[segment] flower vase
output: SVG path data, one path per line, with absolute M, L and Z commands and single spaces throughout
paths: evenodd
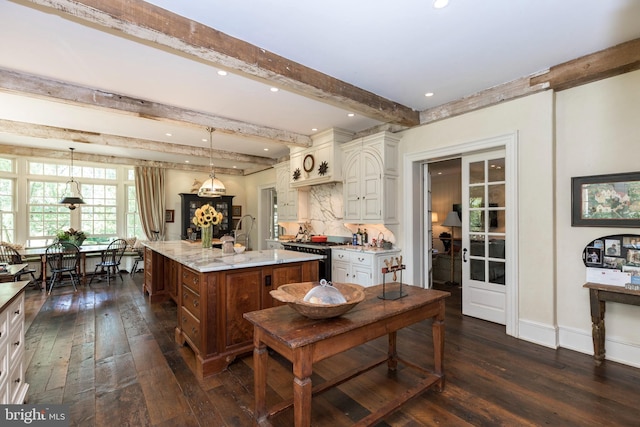
M 203 227 L 201 230 L 201 237 L 202 247 L 205 248 L 211 248 L 212 246 L 212 241 L 213 227 L 211 226 L 206 226 L 208 227 Z

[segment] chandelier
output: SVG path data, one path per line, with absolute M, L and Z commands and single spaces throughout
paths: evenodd
M 209 127 L 207 130 L 209 132 L 210 154 L 210 164 L 211 170 L 208 178 L 201 186 L 198 192 L 198 196 L 203 197 L 218 197 L 222 196 L 226 194 L 226 189 L 223 183 L 219 179 L 215 178 L 215 174 L 213 166 L 212 155 L 213 151 L 212 142 L 212 136 L 214 129 Z
M 76 205 L 85 203 L 80 192 L 80 187 L 78 182 L 73 179 L 73 158 L 74 148 L 68 148 L 71 152 L 71 165 L 70 172 L 71 180 L 66 182 L 67 188 L 72 184 L 75 184 L 76 190 L 74 194 L 72 187 L 70 192 L 68 192 L 66 196 L 58 203 L 66 205 L 71 210 L 76 209 Z M 77 194 L 78 196 L 74 195 Z

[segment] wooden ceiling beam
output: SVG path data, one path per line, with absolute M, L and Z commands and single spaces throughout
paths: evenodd
M 552 67 L 546 72 L 531 78 L 531 85 L 547 84 L 550 89 L 559 91 L 640 69 L 640 39 L 636 39 L 569 61 Z
M 74 160 L 114 165 L 137 166 L 157 167 L 161 168 L 208 174 L 210 171 L 210 167 L 190 164 L 155 161 L 144 160 L 131 158 L 84 153 L 78 153 L 77 150 L 74 154 Z M 63 160 L 68 160 L 70 155 L 68 150 L 64 151 L 53 149 L 48 149 L 0 144 L 0 154 L 36 158 Z M 242 170 L 236 169 L 215 167 L 215 174 L 241 176 L 244 174 Z
M 7 133 L 28 137 L 43 139 L 65 140 L 89 144 L 144 150 L 170 154 L 209 158 L 210 154 L 212 158 L 217 159 L 230 160 L 238 162 L 269 166 L 274 166 L 278 162 L 271 158 L 255 156 L 220 150 L 184 145 L 100 133 L 21 122 L 0 119 L 0 130 Z
M 94 89 L 28 74 L 0 68 L 0 91 L 21 94 L 77 106 L 111 110 L 117 112 L 169 123 L 205 129 L 211 126 L 221 133 L 234 134 L 248 137 L 264 139 L 289 146 L 306 148 L 312 146 L 312 141 L 309 136 L 225 118 L 136 98 Z
M 380 121 L 408 126 L 419 125 L 419 115 L 417 111 L 312 69 L 199 23 L 140 0 L 28 0 L 31 2 L 72 16 L 74 20 L 79 20 L 111 30 L 115 30 L 157 46 L 162 46 L 236 72 L 243 75 L 324 103 L 355 112 Z

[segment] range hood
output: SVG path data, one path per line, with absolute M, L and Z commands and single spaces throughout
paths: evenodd
M 353 133 L 339 128 L 333 128 L 311 136 L 313 143 L 312 147 L 303 149 L 301 148 L 291 148 L 290 153 L 290 173 L 289 182 L 291 187 L 297 188 L 330 183 L 335 182 L 342 182 L 342 158 L 340 144 L 353 140 Z

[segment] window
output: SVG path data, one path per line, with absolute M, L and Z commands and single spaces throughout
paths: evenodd
M 82 184 L 81 190 L 85 203 L 81 208 L 80 229 L 89 235 L 88 239 L 93 243 L 108 243 L 118 236 L 117 229 L 117 204 L 116 200 L 117 192 L 117 185 L 93 184 Z
M 14 242 L 15 236 L 15 223 L 14 194 L 14 179 L 8 179 L 0 178 L 0 240 L 8 242 Z
M 53 239 L 57 231 L 67 229 L 71 226 L 71 211 L 64 206 L 58 204 L 58 202 L 66 192 L 66 186 L 64 182 L 29 181 L 28 186 L 29 191 L 28 204 L 28 234 L 30 239 L 36 239 L 39 244 L 46 244 L 47 239 Z

